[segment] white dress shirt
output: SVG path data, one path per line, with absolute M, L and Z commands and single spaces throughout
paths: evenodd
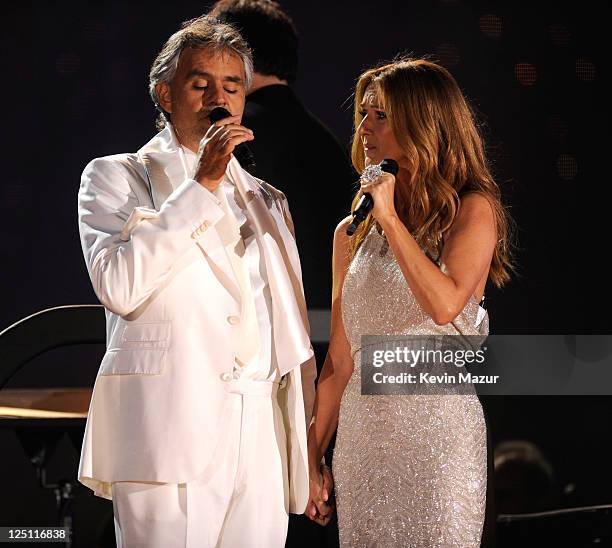
M 240 324 L 235 342 L 236 348 L 236 358 L 233 374 L 234 378 L 263 381 L 278 381 L 280 377 L 272 346 L 272 304 L 265 263 L 261 245 L 251 228 L 252 225 L 243 198 L 230 178 L 226 174 L 213 193 L 219 200 L 227 215 L 216 224 L 240 286 L 242 306 L 241 318 L 233 320 Z M 185 160 L 186 177 L 192 177 L 195 167 L 196 153 L 182 146 Z

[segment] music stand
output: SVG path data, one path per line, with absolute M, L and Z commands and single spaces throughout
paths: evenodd
M 36 472 L 37 479 L 41 487 L 54 490 L 58 512 L 59 525 L 73 530 L 71 503 L 78 481 L 61 481 L 55 485 L 46 482 L 46 465 L 50 456 L 66 431 L 75 447 L 80 447 L 92 389 L 41 389 L 7 390 L 6 386 L 20 370 L 38 356 L 56 348 L 85 344 L 104 344 L 106 340 L 104 307 L 100 305 L 65 305 L 42 310 L 19 321 L 0 332 L 0 427 L 13 428 Z M 72 547 L 72 535 L 68 536 L 65 546 Z

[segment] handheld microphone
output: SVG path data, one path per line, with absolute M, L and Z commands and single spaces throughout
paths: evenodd
M 235 147 L 234 154 L 243 169 L 253 175 L 256 167 L 254 155 L 246 143 L 241 143 Z M 209 117 L 212 124 L 222 119 L 232 116 L 232 114 L 226 109 L 222 107 L 216 107 L 210 112 Z
M 368 193 L 364 193 L 361 198 L 354 212 L 351 224 L 347 227 L 346 234 L 352 236 L 361 222 L 365 219 L 371 210 L 374 204 L 372 196 Z M 373 180 L 385 172 L 389 173 L 395 176 L 399 172 L 399 167 L 396 161 L 392 159 L 385 159 L 378 165 L 368 166 L 361 175 L 360 180 Z

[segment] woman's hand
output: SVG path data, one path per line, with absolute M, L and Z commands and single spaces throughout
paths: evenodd
M 379 223 L 390 217 L 397 216 L 394 204 L 394 198 L 395 176 L 389 173 L 383 172 L 380 176 L 370 183 L 361 182 L 360 195 L 364 193 L 369 193 L 375 202 L 371 211 L 373 216 Z
M 333 488 L 333 479 L 330 468 L 322 463 L 318 468 L 311 469 L 309 476 L 309 486 L 310 492 L 309 501 L 305 513 L 308 518 L 323 526 L 327 525 L 331 519 L 334 507 L 330 500 L 331 492 Z

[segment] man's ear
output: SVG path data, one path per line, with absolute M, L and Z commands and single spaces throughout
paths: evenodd
M 164 111 L 168 113 L 172 113 L 172 109 L 171 92 L 170 86 L 165 82 L 161 82 L 156 84 L 155 88 L 159 103 L 161 107 Z

